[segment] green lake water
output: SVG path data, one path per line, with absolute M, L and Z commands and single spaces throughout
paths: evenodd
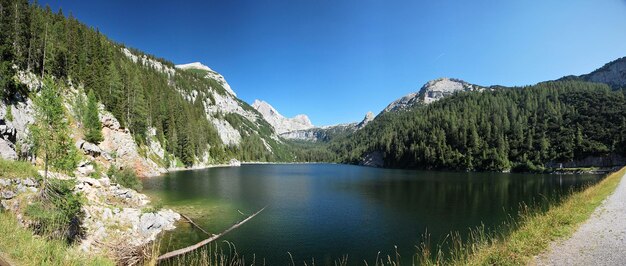
M 515 218 L 521 203 L 537 206 L 545 205 L 548 201 L 598 181 L 603 177 L 596 175 L 553 175 L 498 173 L 473 173 L 383 169 L 344 165 L 322 164 L 287 164 L 283 165 L 253 165 L 174 172 L 144 181 L 144 192 L 164 205 L 188 216 L 210 233 L 219 233 L 250 214 L 267 205 L 267 209 L 250 221 L 222 238 L 236 245 L 238 253 L 248 258 L 256 257 L 257 263 L 264 258 L 267 265 L 284 265 L 290 261 L 289 252 L 296 262 L 315 260 L 317 265 L 327 265 L 347 254 L 351 263 L 373 262 L 378 254 L 394 254 L 394 245 L 405 262 L 410 259 L 425 232 L 430 233 L 432 243 L 438 243 L 449 233 L 455 231 L 466 233 L 468 229 L 483 225 L 489 229 Z M 207 235 L 185 223 L 180 223 L 177 229 L 166 234 L 160 246 L 164 251 L 177 249 L 203 240 Z

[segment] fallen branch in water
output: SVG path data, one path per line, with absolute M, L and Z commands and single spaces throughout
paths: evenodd
M 245 223 L 250 220 L 264 210 L 267 207 L 264 207 L 258 211 L 245 219 L 235 224 L 221 233 L 216 235 L 212 235 L 212 236 L 196 244 L 180 249 L 169 252 L 158 257 L 157 261 L 163 260 L 177 256 L 193 251 L 199 248 L 216 240 L 222 236 Z
M 182 217 L 195 227 L 204 233 L 209 236 L 214 236 L 214 234 L 209 233 L 202 228 L 198 225 L 192 220 L 187 216 L 183 214 L 180 214 L 181 216 Z

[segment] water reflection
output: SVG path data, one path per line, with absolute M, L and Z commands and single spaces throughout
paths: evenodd
M 451 231 L 466 232 L 467 228 L 482 225 L 491 227 L 501 224 L 509 215 L 516 214 L 521 202 L 545 204 L 547 198 L 553 198 L 598 180 L 598 176 L 587 175 L 567 176 L 520 174 L 439 172 L 380 169 L 341 165 L 247 165 L 237 168 L 219 168 L 171 173 L 163 177 L 147 180 L 145 184 L 146 192 L 162 200 L 166 205 L 190 216 L 210 232 L 218 232 L 244 217 L 238 211 L 249 213 L 267 205 L 266 211 L 242 227 L 226 236 L 226 239 L 235 243 L 239 251 L 265 258 L 269 264 L 288 262 L 288 251 L 299 261 L 315 258 L 318 263 L 330 262 L 344 254 L 349 254 L 352 261 L 373 260 L 378 251 L 391 252 L 395 244 L 406 259 L 410 258 L 423 233 L 428 230 L 436 241 Z M 169 234 L 173 241 L 165 248 L 172 249 L 202 240 L 205 236 L 188 227 Z

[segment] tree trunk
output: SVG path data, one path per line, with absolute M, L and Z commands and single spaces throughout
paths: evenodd
M 44 40 L 43 53 L 42 67 L 41 78 L 45 77 L 44 76 L 45 70 L 45 64 L 46 50 L 47 34 L 47 30 L 48 24 L 46 21 L 45 30 Z

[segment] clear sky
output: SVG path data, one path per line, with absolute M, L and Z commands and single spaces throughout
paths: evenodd
M 114 40 L 179 64 L 200 61 L 224 75 L 240 98 L 250 103 L 255 99 L 265 99 L 284 115 L 308 114 L 315 125 L 326 125 L 361 120 L 367 111 L 379 112 L 390 102 L 406 94 L 416 91 L 429 80 L 441 77 L 459 78 L 480 85 L 526 85 L 567 75 L 588 73 L 608 62 L 626 55 L 626 0 L 484 0 L 462 1 L 302 0 L 140 1 L 118 0 L 94 1 L 74 0 L 39 0 L 40 5 L 48 4 L 56 11 L 60 6 L 66 15 L 70 12 L 81 21 L 96 28 Z

